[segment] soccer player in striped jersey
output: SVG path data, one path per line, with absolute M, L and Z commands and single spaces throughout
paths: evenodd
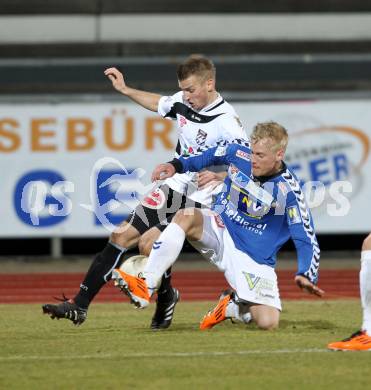
M 371 235 L 370 233 L 363 242 L 361 254 L 360 286 L 360 291 L 363 314 L 363 323 L 361 329 L 342 341 L 334 342 L 328 344 L 328 348 L 332 350 L 353 351 L 371 351 Z
M 80 290 L 74 298 L 56 305 L 50 304 L 43 305 L 43 312 L 54 318 L 66 318 L 79 325 L 85 321 L 88 307 L 95 296 L 111 277 L 113 269 L 119 265 L 123 255 L 128 249 L 138 245 L 141 253 L 148 255 L 153 242 L 165 228 L 179 209 L 191 206 L 210 206 L 213 194 L 219 192 L 221 188 L 211 188 L 206 185 L 220 183 L 225 177 L 225 168 L 215 167 L 197 174 L 188 172 L 174 175 L 149 193 L 128 218 L 111 235 L 105 248 L 97 254 L 80 286 Z M 169 97 L 132 88 L 126 84 L 123 74 L 117 68 L 108 68 L 104 73 L 111 81 L 115 89 L 136 103 L 151 111 L 158 112 L 163 118 L 176 121 L 178 136 L 175 158 L 185 153 L 190 153 L 205 146 L 209 146 L 221 141 L 244 137 L 244 131 L 235 110 L 216 90 L 216 71 L 213 63 L 207 57 L 192 55 L 177 67 L 177 75 L 180 91 Z M 171 286 L 170 268 L 164 275 L 158 294 L 156 310 L 151 323 L 151 328 L 155 330 L 169 327 L 173 317 L 175 306 L 179 298 L 179 292 Z
M 248 142 L 238 139 L 224 145 L 219 145 L 189 157 L 182 157 L 158 166 L 153 173 L 153 180 L 173 176 L 175 172 L 198 171 L 210 165 L 228 165 L 228 174 L 224 182 L 225 188 L 219 193 L 211 210 L 203 209 L 187 209 L 178 211 L 172 221 L 160 236 L 154 245 L 143 273 L 143 280 L 115 269 L 113 277 L 118 285 L 124 290 L 138 307 L 146 307 L 158 281 L 167 268 L 175 262 L 186 238 L 202 255 L 217 266 L 224 274 L 233 291 L 227 294 L 221 299 L 216 308 L 208 313 L 201 322 L 200 329 L 209 329 L 227 318 L 233 318 L 248 322 L 252 319 L 262 329 L 272 329 L 278 327 L 281 306 L 275 269 L 277 252 L 288 239 L 293 239 L 297 252 L 298 270 L 294 279 L 298 287 L 321 297 L 323 292 L 317 285 L 320 251 L 314 230 L 312 218 L 298 181 L 283 160 L 288 141 L 288 136 L 285 128 L 275 122 L 257 123 L 251 136 L 252 148 Z

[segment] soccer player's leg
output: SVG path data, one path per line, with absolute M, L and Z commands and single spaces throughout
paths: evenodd
M 181 194 L 171 190 L 169 191 L 168 202 L 169 207 L 167 217 L 156 225 L 156 229 L 154 228 L 150 230 L 143 235 L 139 243 L 141 253 L 148 255 L 152 249 L 153 244 L 158 238 L 160 234 L 171 222 L 178 210 L 187 208 L 189 210 L 193 210 L 193 208 L 202 208 L 201 204 L 192 200 Z M 161 284 L 157 292 L 158 299 L 157 300 L 156 305 L 161 307 L 156 307 L 156 313 L 152 320 L 151 329 L 166 328 L 170 326 L 172 317 L 171 311 L 179 299 L 179 292 L 171 286 L 171 267 L 163 274 Z M 162 313 L 166 313 L 167 320 L 162 321 Z M 141 242 L 147 242 L 142 247 Z
M 167 226 L 169 217 L 174 215 L 177 210 L 182 207 L 186 199 L 184 195 L 173 190 L 169 186 L 165 185 L 154 190 L 143 200 L 141 213 L 137 212 L 134 221 L 140 231 L 141 236 L 138 242 L 139 252 L 144 255 L 148 256 L 155 240 Z M 115 274 L 115 285 L 123 292 L 127 294 L 134 304 L 129 290 L 127 289 L 124 282 L 119 280 L 120 278 L 120 272 L 116 271 Z M 174 292 L 170 284 L 170 278 L 169 276 L 168 288 L 163 297 L 166 302 L 173 301 L 175 296 L 178 295 L 177 291 Z M 161 285 L 160 292 L 164 290 Z M 143 221 L 147 224 L 145 226 Z
M 223 252 L 221 260 L 217 265 L 224 272 L 226 279 L 231 287 L 234 291 L 229 300 L 224 302 L 224 307 L 220 301 L 218 306 L 204 317 L 200 326 L 201 329 L 209 329 L 227 318 L 248 323 L 252 320 L 256 323 L 259 328 L 268 330 L 276 328 L 278 326 L 281 307 L 277 282 L 277 277 L 273 268 L 256 262 L 246 254 L 238 250 L 235 246 L 228 232 L 225 232 L 223 236 Z M 219 313 L 217 311 L 222 305 L 222 309 Z
M 143 278 L 134 277 L 121 272 L 114 275 L 117 283 L 125 287 L 128 296 L 137 303 L 137 307 L 148 307 L 149 299 L 152 294 L 161 280 L 162 276 L 168 268 L 172 266 L 178 257 L 183 245 L 185 238 L 197 239 L 201 235 L 203 223 L 203 218 L 201 213 L 195 209 L 191 212 L 187 209 L 185 210 L 179 210 L 176 214 L 173 220 L 160 235 L 159 239 L 155 243 L 149 256 L 147 264 L 143 272 Z M 144 301 L 137 300 L 138 294 L 143 294 L 139 296 Z M 116 280 L 119 278 L 123 280 Z
M 114 281 L 114 285 L 120 289 L 124 293 L 128 296 L 132 304 L 139 308 L 144 308 L 148 306 L 150 302 L 150 299 L 153 294 L 155 289 L 148 288 L 146 281 L 142 277 L 129 274 L 125 272 L 121 269 L 115 269 L 113 272 L 112 278 Z
M 200 329 L 203 330 L 210 329 L 228 318 L 227 309 L 232 303 L 234 294 L 231 290 L 227 292 L 222 292 L 221 296 L 219 297 L 219 301 L 217 305 L 204 316 L 200 323 Z
M 223 234 L 225 230 L 225 227 L 219 215 L 208 209 L 204 208 L 199 211 L 203 218 L 202 232 L 199 236 L 198 240 L 189 239 L 190 244 L 205 258 L 212 263 L 213 263 L 222 271 L 224 271 L 222 261 L 224 247 L 223 242 Z M 218 303 L 216 307 L 205 315 L 200 324 L 200 330 L 209 329 L 228 318 L 226 313 L 234 298 L 234 294 L 233 290 L 226 290 L 221 295 Z
M 222 294 L 216 307 L 208 312 L 203 318 L 200 324 L 200 329 L 203 330 L 210 329 L 216 325 L 227 319 L 233 320 L 231 322 L 241 322 L 247 324 L 254 321 L 259 328 L 265 330 L 271 330 L 277 328 L 279 323 L 280 312 L 276 307 L 248 302 L 239 299 L 236 292 L 226 294 Z
M 171 266 L 164 274 L 162 278 L 161 284 L 157 292 L 156 308 L 153 316 L 151 320 L 150 328 L 153 330 L 167 329 L 171 325 L 173 318 L 176 306 L 180 298 L 180 294 L 178 290 L 171 285 Z M 157 226 L 150 229 L 145 233 L 141 237 L 138 245 L 140 253 L 148 257 L 154 244 L 159 237 L 162 231 L 164 231 L 167 225 L 163 224 L 158 224 Z M 170 223 L 169 218 L 167 223 Z
M 171 222 L 161 234 L 155 243 L 151 251 L 144 275 L 151 288 L 161 279 L 163 275 L 174 263 L 179 255 L 184 243 L 185 239 L 191 240 L 198 239 L 201 237 L 203 226 L 203 215 L 198 209 L 192 208 L 187 209 L 182 209 L 177 212 Z
M 278 328 L 279 325 L 280 311 L 278 308 L 271 306 L 263 304 L 258 304 L 254 303 L 250 305 L 250 312 L 252 317 L 252 321 L 254 321 L 259 328 L 263 330 L 272 330 Z
M 329 343 L 328 348 L 332 350 L 354 351 L 358 351 L 362 350 L 371 351 L 371 235 L 370 233 L 364 241 L 362 246 L 361 257 L 360 284 L 360 291 L 363 314 L 363 321 L 361 330 L 354 333 L 349 337 L 341 341 Z
M 151 321 L 150 328 L 154 330 L 166 329 L 171 325 L 175 310 L 176 305 L 180 298 L 180 294 L 178 290 L 171 285 L 171 267 L 163 274 L 160 286 L 157 291 L 156 309 Z M 174 212 L 167 215 L 165 219 L 142 235 L 138 244 L 140 253 L 148 257 L 154 244 L 164 230 L 171 222 L 174 217 L 177 210 L 187 208 L 201 208 L 201 204 L 193 201 L 185 197 L 185 196 L 170 189 L 168 196 L 168 212 Z
M 138 205 L 131 215 L 111 234 L 110 239 L 105 248 L 99 253 L 95 257 L 84 279 L 80 285 L 80 289 L 76 296 L 72 299 L 63 299 L 63 302 L 59 304 L 46 304 L 42 306 L 43 313 L 49 315 L 52 319 L 57 318 L 65 318 L 70 320 L 75 324 L 79 325 L 86 320 L 88 307 L 94 298 L 104 285 L 111 279 L 113 270 L 119 266 L 122 261 L 123 254 L 130 248 L 137 245 L 141 235 L 151 227 L 159 223 L 158 209 L 148 204 L 143 203 Z M 165 199 L 165 195 L 161 192 L 161 199 Z M 163 207 L 164 200 L 160 206 Z
M 280 314 L 282 310 L 277 281 L 277 276 L 273 268 L 264 264 L 260 264 L 256 262 L 246 254 L 236 250 L 240 253 L 233 253 L 238 259 L 232 267 L 227 266 L 225 275 L 229 283 L 235 288 L 236 292 L 237 300 L 239 307 L 243 306 L 251 315 L 251 319 L 261 330 L 271 330 L 276 329 L 279 325 Z M 230 256 L 229 261 L 234 261 Z
M 204 316 L 200 324 L 200 329 L 203 330 L 210 329 L 216 325 L 229 318 L 233 323 L 237 322 L 241 322 L 245 324 L 249 324 L 252 319 L 249 304 L 239 301 L 237 295 L 233 289 L 230 288 L 223 291 L 220 296 L 218 304 Z
M 86 274 L 84 279 L 80 285 L 79 291 L 73 299 L 63 299 L 63 302 L 59 304 L 46 304 L 42 306 L 43 313 L 49 315 L 52 319 L 56 318 L 58 319 L 63 318 L 71 320 L 76 325 L 80 325 L 86 320 L 88 308 L 90 304 L 96 295 L 101 289 L 111 278 L 113 269 L 120 264 L 121 258 L 128 248 L 138 241 L 139 237 L 139 231 L 125 221 L 116 232 L 112 233 L 110 240 L 102 251 L 96 255 Z

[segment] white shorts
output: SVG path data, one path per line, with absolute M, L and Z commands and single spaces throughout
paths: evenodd
M 236 292 L 238 299 L 245 301 L 274 307 L 282 311 L 277 281 L 277 276 L 273 268 L 267 265 L 257 263 L 250 256 L 236 248 L 228 231 L 225 227 L 220 217 L 208 209 L 201 209 L 203 216 L 203 233 L 200 241 L 190 241 L 191 245 L 201 253 L 207 259 L 218 267 L 224 273 L 225 277 L 229 284 Z

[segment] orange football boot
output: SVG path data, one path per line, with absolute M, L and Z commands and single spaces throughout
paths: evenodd
M 214 309 L 209 311 L 203 318 L 200 324 L 200 329 L 203 330 L 210 329 L 219 323 L 227 319 L 226 314 L 226 308 L 232 297 L 229 293 L 228 295 L 222 296 L 217 305 Z
M 144 279 L 133 276 L 126 273 L 119 269 L 115 269 L 112 273 L 112 278 L 116 287 L 117 287 L 129 297 L 132 303 L 138 308 L 144 308 L 148 306 L 150 302 L 150 295 L 149 290 L 146 283 Z
M 364 331 L 359 330 L 350 336 L 350 337 L 338 342 L 335 342 L 328 344 L 328 348 L 332 350 L 349 351 L 371 351 L 371 337 Z

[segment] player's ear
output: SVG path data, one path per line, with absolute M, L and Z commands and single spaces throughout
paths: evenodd
M 276 154 L 276 158 L 278 161 L 282 161 L 284 158 L 285 151 L 283 149 L 279 149 Z
M 211 92 L 215 90 L 215 80 L 211 78 L 206 81 L 207 84 L 207 88 L 208 92 Z

